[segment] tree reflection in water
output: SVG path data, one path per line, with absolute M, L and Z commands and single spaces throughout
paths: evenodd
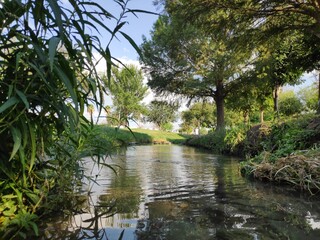
M 172 146 L 138 146 L 131 148 L 121 157 L 113 159 L 113 163 L 120 166 L 117 176 L 109 169 L 101 172 L 102 180 L 93 190 L 94 201 L 89 199 L 82 206 L 83 213 L 74 215 L 64 222 L 55 220 L 45 229 L 52 233 L 46 239 L 101 239 L 116 240 L 120 239 L 131 240 L 169 240 L 236 239 L 241 240 L 252 239 L 319 239 L 320 233 L 320 210 L 319 199 L 309 199 L 302 195 L 297 196 L 284 188 L 279 188 L 265 184 L 249 182 L 240 176 L 238 166 L 239 160 L 215 155 L 188 147 L 170 145 Z

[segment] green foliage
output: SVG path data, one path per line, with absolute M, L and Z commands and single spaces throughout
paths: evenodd
M 148 110 L 146 118 L 147 121 L 155 123 L 161 130 L 165 130 L 166 124 L 168 124 L 175 121 L 177 117 L 176 111 L 177 112 L 179 107 L 177 103 L 171 103 L 163 101 L 153 100 L 148 106 Z
M 209 103 L 199 103 L 201 102 L 193 104 L 188 110 L 182 112 L 182 116 L 181 117 L 183 122 L 182 125 L 185 126 L 189 126 L 194 129 L 199 129 L 205 127 L 209 128 L 213 128 L 216 124 L 215 117 L 215 106 Z
M 227 133 L 223 130 L 218 130 L 211 133 L 206 134 L 208 135 L 194 137 L 187 141 L 187 144 L 191 146 L 201 147 L 204 148 L 209 149 L 216 153 L 224 153 L 228 152 L 226 145 L 224 141 L 226 134 Z
M 316 84 L 313 84 L 313 85 L 306 87 L 302 89 L 298 92 L 298 95 L 302 101 L 304 105 L 304 108 L 308 111 L 313 111 L 317 110 L 318 104 L 318 90 Z
M 197 0 L 191 1 L 185 0 L 181 0 L 178 5 L 176 1 L 167 1 L 166 8 L 180 8 L 184 13 L 189 15 L 189 21 L 199 21 L 210 30 L 214 27 L 213 23 L 222 25 L 224 23 L 228 26 L 238 25 L 239 29 L 243 31 L 244 29 L 239 27 L 244 23 L 248 23 L 250 27 L 242 33 L 248 37 L 255 38 L 260 37 L 265 39 L 280 33 L 298 29 L 306 34 L 313 35 L 317 40 L 319 32 L 317 25 L 319 21 L 317 18 L 319 10 L 319 6 L 311 1 L 306 1 L 301 4 L 290 1 L 264 0 L 260 1 L 236 0 L 231 0 L 227 2 L 223 0 L 218 0 L 213 2 L 209 2 L 204 0 Z M 216 15 L 215 21 L 212 20 L 212 15 Z
M 243 123 L 248 124 L 245 120 L 245 114 L 241 114 L 242 112 L 226 109 L 225 116 L 226 121 L 226 125 L 228 129 L 231 128 L 236 127 L 234 126 L 245 124 Z
M 309 148 L 313 146 L 316 142 L 316 139 L 312 136 L 317 136 L 319 129 L 315 128 L 315 129 L 310 125 L 314 119 L 318 119 L 312 115 L 306 115 L 296 118 L 291 119 L 284 122 L 273 125 L 268 139 L 264 142 L 265 150 L 271 152 L 277 157 L 287 156 L 297 150 L 301 150 Z
M 199 130 L 200 135 L 203 135 L 208 134 L 209 131 L 205 128 L 200 128 L 200 132 Z
M 235 115 L 241 114 L 243 118 L 242 122 L 245 122 L 246 124 L 264 122 L 264 115 L 262 119 L 261 113 L 268 113 L 267 118 L 271 111 L 273 102 L 272 99 L 272 88 L 269 84 L 267 80 L 263 78 L 259 75 L 255 75 L 254 71 L 248 71 L 242 75 L 239 81 L 231 83 L 232 94 L 227 95 L 226 104 L 228 110 L 225 115 L 231 115 L 231 117 L 226 116 L 226 121 L 227 126 L 240 123 L 241 119 Z M 237 119 L 237 122 L 234 120 Z
M 320 130 L 320 122 L 318 118 L 311 114 L 312 115 L 305 115 L 297 118 L 293 118 L 279 123 L 256 125 L 248 129 L 248 126 L 244 124 L 237 124 L 223 132 L 216 131 L 212 132 L 207 135 L 199 137 L 195 137 L 188 141 L 189 145 L 202 147 L 210 149 L 215 152 L 233 154 L 254 158 L 257 163 L 267 159 L 272 162 L 281 157 L 287 156 L 299 150 L 309 149 L 319 144 Z M 266 152 L 268 156 L 265 155 Z
M 2 235 L 3 239 L 9 238 L 10 236 L 10 239 L 28 239 L 29 236 L 30 238 L 30 233 L 33 232 L 37 237 L 38 235 L 38 228 L 36 223 L 38 220 L 38 216 L 27 211 L 23 209 L 21 209 L 17 212 L 13 211 L 12 209 L 15 205 L 11 202 L 6 202 L 3 204 L 6 209 L 4 212 L 5 220 L 3 223 L 2 227 L 0 227 L 0 232 L 4 232 L 4 235 Z M 7 215 L 10 210 L 12 211 L 10 219 Z
M 141 50 L 145 56 L 144 61 L 151 74 L 151 78 L 148 84 L 159 93 L 169 92 L 176 94 L 181 94 L 190 98 L 213 98 L 217 106 L 217 128 L 224 127 L 224 105 L 225 99 L 228 108 L 242 113 L 247 122 L 252 112 L 260 112 L 260 122 L 264 122 L 263 113 L 270 109 L 270 98 L 274 97 L 274 110 L 278 113 L 277 93 L 280 87 L 287 83 L 293 85 L 299 83 L 301 74 L 305 71 L 309 71 L 319 66 L 319 45 L 312 35 L 319 33 L 319 29 L 315 29 L 311 22 L 318 21 L 317 17 L 319 8 L 309 2 L 292 6 L 290 2 L 264 1 L 217 1 L 213 3 L 201 0 L 190 1 L 182 0 L 178 2 L 174 1 L 162 1 L 168 14 L 161 17 L 154 26 L 151 40 L 145 40 Z M 300 24 L 310 27 L 307 31 Z M 301 10 L 298 15 L 293 9 Z M 310 11 L 305 11 L 304 6 L 308 7 Z M 184 131 L 190 130 L 184 126 Z
M 193 131 L 194 130 L 192 126 L 188 124 L 184 123 L 183 123 L 179 125 L 181 126 L 180 127 L 179 131 L 180 133 L 191 134 Z
M 161 129 L 165 131 L 171 132 L 173 129 L 173 124 L 171 123 L 167 123 L 163 124 L 163 125 Z
M 263 44 L 259 44 L 254 52 L 253 52 L 256 56 L 252 70 L 248 71 L 244 79 L 244 83 L 249 82 L 249 94 L 244 94 L 249 96 L 250 101 L 255 103 L 258 109 L 265 110 L 268 108 L 268 100 L 273 97 L 274 105 L 274 111 L 278 113 L 279 110 L 278 105 L 278 93 L 280 88 L 285 84 L 294 85 L 300 83 L 300 78 L 303 72 L 303 68 L 301 65 L 301 57 L 305 54 L 301 41 L 302 35 L 294 31 L 292 34 L 284 36 L 279 34 Z M 252 98 L 257 100 L 255 102 Z
M 293 91 L 288 91 L 281 93 L 279 97 L 279 113 L 284 115 L 287 116 L 300 113 L 302 111 L 303 105 Z
M 217 111 L 216 118 L 217 128 L 224 128 L 225 124 L 224 119 L 224 97 L 232 91 L 227 86 L 233 81 L 237 81 L 239 76 L 243 70 L 243 66 L 250 55 L 245 48 L 241 49 L 234 47 L 234 42 L 237 36 L 233 35 L 233 28 L 218 29 L 218 27 L 209 33 L 204 30 L 203 26 L 196 24 L 199 22 L 186 23 L 187 16 L 181 15 L 177 7 L 176 11 L 170 11 L 167 15 L 161 16 L 155 24 L 151 36 L 151 40 L 145 39 L 141 47 L 144 58 L 143 62 L 150 73 L 151 77 L 148 82 L 148 85 L 159 94 L 164 93 L 171 93 L 177 95 L 182 95 L 190 99 L 210 99 L 215 101 Z
M 91 123 L 84 118 L 84 109 L 94 104 L 101 113 L 105 88 L 96 70 L 96 65 L 93 53 L 97 52 L 106 60 L 108 67 L 108 75 L 110 75 L 112 60 L 108 45 L 101 42 L 97 36 L 102 33 L 100 29 L 108 33 L 111 42 L 117 32 L 124 35 L 120 30 L 124 23 L 121 18 L 117 19 L 102 6 L 94 1 L 69 0 L 67 8 L 64 1 L 27 0 L 25 1 L 2 1 L 0 11 L 0 57 L 1 61 L 0 74 L 0 137 L 2 141 L 0 148 L 0 206 L 1 236 L 25 238 L 27 231 L 32 231 L 37 235 L 37 229 L 34 224 L 37 220 L 36 214 L 45 214 L 55 210 L 56 206 L 63 208 L 67 202 L 65 197 L 69 196 L 79 184 L 82 177 L 81 159 L 84 155 L 84 143 L 90 131 Z M 122 17 L 126 12 L 126 1 L 115 1 L 120 5 L 123 12 Z M 110 29 L 108 25 L 115 25 L 115 29 Z M 125 35 L 131 44 L 131 39 Z
M 226 144 L 226 147 L 230 153 L 235 154 L 240 154 L 238 151 L 239 145 L 241 145 L 245 139 L 248 128 L 249 127 L 244 124 L 238 124 L 229 129 L 226 130 L 226 135 L 224 139 L 224 143 Z
M 254 126 L 248 131 L 244 144 L 244 152 L 246 156 L 251 158 L 254 157 L 254 161 L 257 162 L 268 161 L 273 162 L 281 157 L 285 157 L 294 153 L 297 151 L 311 148 L 319 143 L 318 138 L 320 129 L 318 125 L 319 119 L 312 114 L 309 114 L 294 118 L 293 118 L 267 125 L 266 124 Z
M 1 196 L 0 205 L 0 235 L 5 239 L 9 238 L 20 239 L 27 239 L 28 233 L 38 235 L 38 228 L 36 224 L 38 220 L 38 216 L 33 213 L 42 200 L 42 196 L 38 188 L 32 191 L 26 188 L 22 188 L 13 183 L 9 181 L 4 181 L 0 183 L 1 187 L 1 191 L 0 196 Z M 45 190 L 45 187 L 42 188 Z
M 296 4 L 286 1 L 230 1 L 226 2 L 222 0 L 211 2 L 200 0 L 190 1 L 182 0 L 178 2 L 172 1 L 165 1 L 165 7 L 170 14 L 176 14 L 184 20 L 183 27 L 195 24 L 204 31 L 204 39 L 217 31 L 226 32 L 231 29 L 232 33 L 231 44 L 236 49 L 241 49 L 241 53 L 245 55 L 245 51 L 250 51 L 251 57 L 247 63 L 250 67 L 244 72 L 235 71 L 227 81 L 227 87 L 224 91 L 228 106 L 234 110 L 239 110 L 246 114 L 250 112 L 259 110 L 263 113 L 269 105 L 265 103 L 279 87 L 286 83 L 295 84 L 299 82 L 299 78 L 303 72 L 318 69 L 320 61 L 319 54 L 320 49 L 318 40 L 320 30 L 315 28 L 314 22 L 319 22 L 318 17 L 319 6 L 315 5 L 308 1 L 302 4 Z M 276 94 L 275 96 L 274 109 L 278 112 Z M 229 84 L 228 80 L 234 80 L 240 74 L 239 79 Z M 208 64 L 209 60 L 205 60 L 201 66 Z M 223 44 L 227 45 L 228 40 L 224 39 Z M 215 50 L 215 54 L 209 54 L 214 57 L 219 50 Z M 209 50 L 200 52 L 209 53 Z M 219 72 L 214 70 L 215 74 Z M 242 64 L 246 64 L 245 60 Z M 307 28 L 301 26 L 308 26 Z
M 242 145 L 245 138 L 247 130 L 247 126 L 243 124 L 234 125 L 234 126 L 223 131 L 222 130 L 218 130 L 208 133 L 207 135 L 194 137 L 186 142 L 189 145 L 209 149 L 216 153 L 224 154 L 228 154 L 241 155 L 243 150 Z
M 148 89 L 143 83 L 143 76 L 142 71 L 133 65 L 129 65 L 121 69 L 117 68 L 113 68 L 112 73 L 109 89 L 112 95 L 113 104 L 115 107 L 115 112 L 113 113 L 117 120 L 119 125 L 123 125 L 128 126 L 128 119 L 132 119 L 135 120 L 139 119 L 141 114 L 145 113 L 146 109 L 141 102 L 146 95 Z M 108 86 L 108 80 L 105 76 L 105 81 Z

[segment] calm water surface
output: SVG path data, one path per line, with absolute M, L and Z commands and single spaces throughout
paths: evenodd
M 85 185 L 83 190 L 91 190 L 92 194 L 79 197 L 78 213 L 63 219 L 55 219 L 52 223 L 47 223 L 42 239 L 107 239 L 114 240 L 123 239 L 127 240 L 162 239 L 182 240 L 221 239 L 250 239 L 254 240 L 279 239 L 315 240 L 320 239 L 320 198 L 295 193 L 287 189 L 249 181 L 239 175 L 239 159 L 211 154 L 207 152 L 185 146 L 167 145 L 130 146 L 125 153 L 108 160 L 108 164 L 113 164 L 117 175 L 109 168 L 100 169 L 88 161 L 87 168 L 89 173 L 94 176 L 98 175 L 98 184 Z

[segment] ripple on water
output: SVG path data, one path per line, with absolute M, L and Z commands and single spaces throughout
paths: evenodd
M 88 172 L 92 172 L 92 176 L 99 175 L 98 181 L 99 185 L 90 185 L 83 188 L 90 189 L 94 193 L 85 196 L 84 206 L 78 208 L 86 212 L 60 221 L 56 220 L 48 223 L 46 231 L 51 234 L 47 239 L 85 239 L 94 238 L 114 240 L 123 235 L 122 239 L 164 239 L 168 240 L 209 239 L 299 239 L 318 240 L 320 235 L 320 208 L 319 199 L 309 199 L 304 196 L 294 194 L 286 189 L 248 181 L 239 175 L 238 159 L 215 155 L 189 147 L 171 145 L 169 146 L 136 146 L 128 148 L 127 152 L 118 158 L 114 157 L 106 162 L 116 167 L 117 175 L 110 169 L 97 169 L 93 164 L 88 164 Z M 107 206 L 113 206 L 110 210 Z

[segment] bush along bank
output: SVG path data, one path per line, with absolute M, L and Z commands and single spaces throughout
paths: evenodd
M 271 123 L 260 124 L 247 129 L 243 126 L 230 129 L 224 132 L 212 133 L 205 136 L 196 138 L 188 141 L 188 145 L 207 148 L 217 153 L 241 156 L 247 159 L 240 164 L 241 173 L 245 176 L 265 181 L 290 184 L 297 188 L 308 191 L 312 194 L 320 192 L 320 116 L 312 115 L 304 115 L 299 117 Z

